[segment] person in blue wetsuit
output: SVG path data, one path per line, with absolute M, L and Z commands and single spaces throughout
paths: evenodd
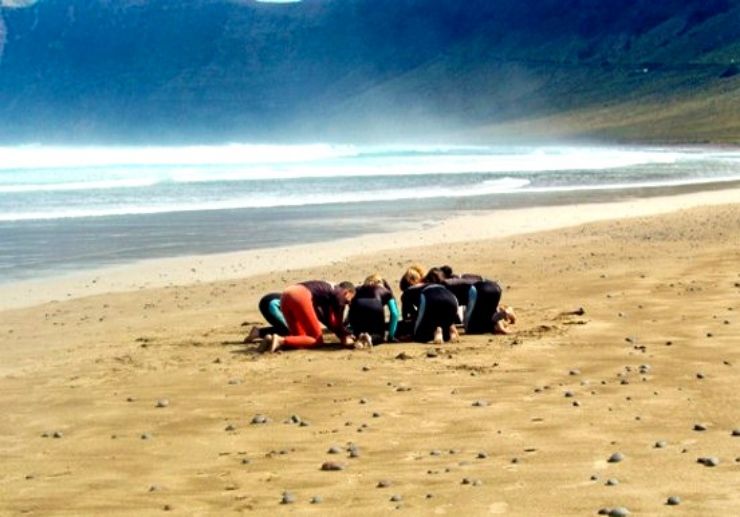
M 354 335 L 358 337 L 358 342 L 366 346 L 370 346 L 388 341 L 395 342 L 399 319 L 398 305 L 391 289 L 387 282 L 378 273 L 367 277 L 361 286 L 357 288 L 349 309 L 349 323 Z M 387 341 L 386 337 L 386 328 L 385 307 L 388 307 L 389 319 L 387 326 Z
M 267 322 L 269 326 L 265 327 L 260 327 L 254 326 L 244 341 L 246 344 L 260 339 L 264 339 L 267 335 L 276 335 L 284 336 L 289 333 L 288 326 L 280 306 L 281 293 L 276 292 L 264 295 L 259 301 L 258 306 L 260 313 Z

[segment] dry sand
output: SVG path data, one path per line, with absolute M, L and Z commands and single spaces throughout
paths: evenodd
M 475 240 L 471 234 L 453 246 L 411 247 L 411 239 L 372 255 L 350 255 L 344 246 L 332 263 L 294 251 L 271 266 L 281 273 L 248 277 L 241 271 L 230 271 L 231 279 L 215 281 L 195 266 L 192 281 L 158 287 L 156 276 L 127 278 L 136 291 L 82 295 L 111 287 L 81 287 L 67 300 L 0 312 L 0 513 L 13 515 L 208 514 L 253 513 L 257 514 L 382 515 L 392 511 L 413 515 L 595 515 L 600 508 L 627 507 L 633 515 L 740 515 L 740 435 L 740 394 L 740 209 L 736 191 L 727 191 L 734 203 L 629 219 L 615 219 L 544 232 Z M 504 301 L 516 307 L 520 319 L 514 336 L 464 336 L 459 344 L 381 346 L 370 352 L 328 349 L 260 356 L 241 342 L 251 323 L 260 321 L 255 306 L 260 295 L 294 281 L 316 277 L 357 279 L 375 270 L 395 280 L 410 261 L 453 266 L 499 279 L 505 287 Z M 604 204 L 558 226 L 627 214 Z M 557 209 L 542 210 L 537 226 L 524 229 L 525 218 L 511 223 L 522 231 L 557 221 Z M 684 206 L 676 197 L 673 203 L 645 202 L 645 216 Z M 343 471 L 320 471 L 327 460 L 341 464 Z M 703 457 L 717 458 L 716 467 L 696 463 Z M 250 424 L 254 415 L 267 415 L 268 423 Z M 664 504 L 670 495 L 682 499 L 678 507 Z M 625 457 L 618 463 L 606 461 L 616 451 Z M 490 237 L 489 230 L 479 224 L 477 236 Z M 583 306 L 583 316 L 561 314 Z M 280 504 L 285 490 L 296 502 Z

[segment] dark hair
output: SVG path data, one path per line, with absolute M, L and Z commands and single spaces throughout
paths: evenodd
M 447 265 L 444 265 L 439 267 L 439 268 L 443 273 L 445 277 L 446 278 L 453 278 L 453 270 L 451 266 Z
M 440 284 L 445 280 L 445 275 L 443 271 L 439 268 L 436 267 L 429 270 L 427 274 L 424 278 L 425 283 Z
M 356 289 L 354 284 L 352 282 L 348 281 L 343 281 L 338 284 L 338 287 L 346 290 L 352 293 L 355 293 Z

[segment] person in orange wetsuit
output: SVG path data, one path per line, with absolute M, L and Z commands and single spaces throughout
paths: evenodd
M 273 353 L 283 347 L 302 348 L 309 348 L 323 344 L 322 329 L 322 324 L 337 335 L 342 345 L 349 346 L 353 344 L 353 339 L 344 323 L 344 316 L 345 308 L 351 301 L 355 293 L 355 286 L 350 282 L 343 282 L 335 286 L 325 281 L 312 280 L 304 282 L 291 286 L 284 290 L 280 298 L 280 306 L 290 332 L 284 336 L 276 334 L 265 338 L 271 344 L 270 349 Z

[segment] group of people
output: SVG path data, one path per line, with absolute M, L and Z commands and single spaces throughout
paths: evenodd
M 466 334 L 509 333 L 508 325 L 517 322 L 513 310 L 500 304 L 502 290 L 498 283 L 474 274 L 455 275 L 449 266 L 436 267 L 426 270 L 418 265 L 412 265 L 404 273 L 399 283 L 401 294 L 401 310 L 388 282 L 377 274 L 369 275 L 359 287 L 347 281 L 335 285 L 321 280 L 306 281 L 288 287 L 281 293 L 268 293 L 259 301 L 259 310 L 268 323 L 268 327 L 254 327 L 245 342 L 262 341 L 261 350 L 274 352 L 282 348 L 309 348 L 323 344 L 323 327 L 327 328 L 337 336 L 341 345 L 358 348 L 369 348 L 384 342 L 410 341 L 424 343 L 433 342 L 437 344 L 458 339 L 460 327 Z

